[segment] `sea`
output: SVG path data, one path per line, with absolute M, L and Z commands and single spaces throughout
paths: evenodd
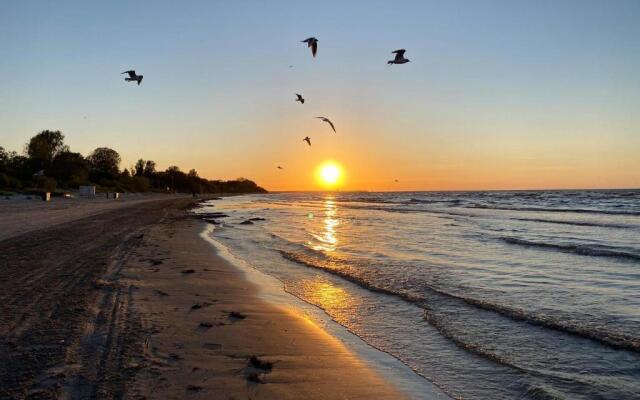
M 301 192 L 235 196 L 206 202 L 198 212 L 220 212 L 228 216 L 217 219 L 211 237 L 256 269 L 279 280 L 287 292 L 320 309 L 333 320 L 377 350 L 388 353 L 452 398 L 480 399 L 640 399 L 640 190 L 568 190 L 562 191 L 406 192 Z

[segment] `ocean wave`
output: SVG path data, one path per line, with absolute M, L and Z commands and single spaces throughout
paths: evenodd
M 539 400 L 563 400 L 567 398 L 552 388 L 543 386 L 530 386 L 524 394 L 520 398 L 524 399 Z
M 357 197 L 355 198 L 349 198 L 337 199 L 338 202 L 343 203 L 366 203 L 379 204 L 402 205 L 429 204 L 459 204 L 464 201 L 460 199 L 427 199 L 411 198 L 407 200 L 395 198 L 395 199 L 370 198 L 362 197 Z
M 604 330 L 596 330 L 592 327 L 577 324 L 565 319 L 556 319 L 547 315 L 539 315 L 519 308 L 511 307 L 482 300 L 450 293 L 429 285 L 422 285 L 421 288 L 434 294 L 458 301 L 483 310 L 490 311 L 508 318 L 551 329 L 595 341 L 614 348 L 640 352 L 640 338 L 634 337 L 624 333 Z M 425 319 L 432 324 L 429 320 L 429 305 L 425 303 L 425 298 L 415 294 L 382 287 L 371 281 L 348 273 L 340 269 L 332 268 L 310 260 L 302 254 L 285 251 L 280 251 L 281 255 L 286 259 L 308 267 L 319 269 L 338 276 L 361 287 L 371 291 L 400 298 L 411 303 L 416 304 L 425 310 Z M 483 354 L 480 349 L 476 349 L 472 345 L 459 343 L 462 347 L 479 354 Z M 450 339 L 451 334 L 445 331 L 444 326 L 432 325 Z M 484 354 L 488 358 L 498 361 L 493 355 Z
M 431 212 L 427 210 L 414 209 L 403 207 L 389 207 L 378 205 L 363 206 L 355 205 L 344 205 L 341 207 L 352 209 L 372 210 L 379 211 L 391 212 L 404 213 L 410 213 Z M 396 203 L 394 204 L 398 205 L 401 203 Z M 393 203 L 386 203 L 391 205 Z
M 402 202 L 401 201 L 393 200 L 386 200 L 388 199 L 361 197 L 357 197 L 355 198 L 344 198 L 338 199 L 336 200 L 340 203 L 351 203 L 355 202 L 368 203 L 391 204 L 402 204 Z
M 556 208 L 534 207 L 515 207 L 497 206 L 481 205 L 477 204 L 475 205 L 468 206 L 464 208 L 468 208 L 498 210 L 516 211 L 547 212 L 557 212 L 580 213 L 615 215 L 621 215 L 640 216 L 640 211 L 628 211 L 606 210 L 587 209 L 577 208 Z
M 593 210 L 581 209 L 558 209 L 544 208 L 522 207 L 497 207 L 480 205 L 466 206 L 460 204 L 463 202 L 454 200 L 450 201 L 428 200 L 420 201 L 412 199 L 407 202 L 371 202 L 371 205 L 360 205 L 346 204 L 342 207 L 353 209 L 360 209 L 382 211 L 393 213 L 420 213 L 445 214 L 454 216 L 475 217 L 482 217 L 485 215 L 460 212 L 465 209 L 480 209 L 493 210 L 516 211 L 553 212 L 568 212 L 613 215 L 623 215 L 640 216 L 640 212 L 628 211 Z M 563 224 L 581 226 L 605 227 L 614 228 L 630 228 L 630 225 L 593 222 L 571 221 L 563 221 L 540 218 L 510 218 L 514 220 L 537 222 Z M 421 208 L 409 207 L 412 205 L 426 205 L 433 204 L 442 206 L 442 208 Z M 450 210 L 446 209 L 447 205 L 453 208 Z
M 605 227 L 608 228 L 622 228 L 620 229 L 630 228 L 630 225 L 614 224 L 602 223 L 582 221 L 565 221 L 544 219 L 528 218 L 513 218 L 513 220 L 533 222 L 549 223 L 558 224 L 580 226 Z
M 565 244 L 555 244 L 543 242 L 539 242 L 511 237 L 499 237 L 500 240 L 510 244 L 528 247 L 535 247 L 542 248 L 586 256 L 619 258 L 633 260 L 640 260 L 640 254 L 615 248 L 609 246 L 597 245 Z
M 467 217 L 471 218 L 478 217 L 478 215 L 473 214 L 450 211 L 434 209 L 420 209 L 404 207 L 389 207 L 373 205 L 371 206 L 343 205 L 344 208 L 383 211 L 391 213 L 400 213 L 407 214 L 412 213 L 421 214 L 419 213 L 435 214 L 443 218 L 460 217 Z
M 412 198 L 407 202 L 405 203 L 410 204 L 439 204 L 446 203 L 455 204 L 459 204 L 463 202 L 463 200 L 459 199 L 422 199 Z

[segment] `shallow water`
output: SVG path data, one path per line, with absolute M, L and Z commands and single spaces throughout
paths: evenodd
M 289 292 L 325 310 L 328 315 L 373 346 L 390 353 L 450 395 L 465 398 L 579 399 L 586 398 L 640 399 L 640 191 L 519 191 L 515 192 L 292 193 L 234 197 L 212 202 L 201 211 L 221 211 L 229 215 L 213 234 L 232 251 L 258 269 L 281 280 Z M 267 218 L 252 225 L 238 225 L 250 217 Z

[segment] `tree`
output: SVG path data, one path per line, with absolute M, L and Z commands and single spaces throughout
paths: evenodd
M 12 152 L 7 152 L 7 157 L 5 161 L 4 166 L 6 173 L 11 176 L 17 181 L 21 181 L 26 182 L 31 180 L 33 172 L 29 165 L 29 160 L 27 157 L 19 155 L 14 151 L 10 151 Z M 16 187 L 23 185 L 21 184 L 17 184 Z
M 0 147 L 0 172 L 4 172 L 6 170 L 8 161 L 9 161 L 9 154 L 1 145 Z
M 240 178 L 231 181 L 211 180 L 200 177 L 195 168 L 183 173 L 178 166 L 170 166 L 164 171 L 157 171 L 156 163 L 151 160 L 139 159 L 134 165 L 120 173 L 121 156 L 114 150 L 106 147 L 97 148 L 85 158 L 81 154 L 72 152 L 64 143 L 64 135 L 59 131 L 45 130 L 32 137 L 25 146 L 24 154 L 19 154 L 14 151 L 8 151 L 0 146 L 0 188 L 20 189 L 37 187 L 51 191 L 58 186 L 64 188 L 73 188 L 83 184 L 92 183 L 99 185 L 104 189 L 109 190 L 144 192 L 151 190 L 172 190 L 178 192 L 223 193 L 223 192 L 236 193 L 265 192 L 265 190 L 248 179 Z M 33 174 L 42 170 L 44 174 Z
M 64 135 L 59 131 L 44 130 L 39 133 L 30 139 L 29 143 L 26 144 L 26 152 L 28 156 L 33 162 L 33 166 L 37 169 L 44 169 L 51 166 L 55 158 L 61 153 L 70 151 L 69 150 L 68 146 L 64 144 Z
M 114 150 L 106 147 L 101 147 L 95 149 L 87 158 L 92 168 L 113 175 L 117 175 L 119 171 L 119 166 L 121 162 L 121 158 L 119 154 Z
M 133 171 L 135 176 L 143 176 L 146 163 L 145 162 L 143 159 L 139 159 L 136 163 Z
M 144 167 L 144 176 L 149 177 L 156 173 L 156 164 L 155 162 L 151 160 L 147 160 Z
M 45 170 L 46 175 L 54 178 L 64 186 L 71 186 L 76 187 L 87 182 L 89 177 L 89 164 L 85 158 L 79 153 L 68 152 L 64 152 L 57 155 L 52 164 L 51 167 Z
M 168 185 L 172 191 L 176 191 L 181 185 L 181 179 L 184 174 L 180 170 L 178 166 L 170 166 L 166 169 L 165 173 L 168 178 Z

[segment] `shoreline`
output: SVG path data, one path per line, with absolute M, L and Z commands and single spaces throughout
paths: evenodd
M 412 399 L 452 399 L 435 385 L 390 354 L 372 346 L 333 319 L 323 310 L 319 307 L 309 303 L 289 292 L 284 287 L 284 283 L 275 277 L 262 272 L 254 267 L 248 262 L 236 255 L 223 244 L 210 235 L 216 227 L 207 224 L 199 235 L 214 247 L 217 257 L 221 257 L 243 273 L 245 278 L 257 287 L 257 295 L 269 303 L 288 310 L 294 317 L 308 319 L 326 332 L 340 341 L 387 381 L 391 383 Z
M 362 398 L 399 399 L 407 397 L 386 382 L 341 343 L 309 320 L 275 306 L 259 298 L 257 286 L 244 277 L 243 273 L 214 252 L 214 248 L 202 238 L 203 222 L 189 216 L 181 221 L 149 232 L 144 239 L 146 243 L 169 253 L 162 263 L 150 271 L 146 265 L 134 266 L 126 271 L 127 279 L 132 279 L 139 288 L 134 295 L 134 303 L 141 314 L 151 316 L 145 323 L 156 331 L 147 341 L 147 350 L 154 361 L 153 376 L 136 375 L 135 384 L 140 395 L 151 399 L 159 388 L 156 384 L 159 374 L 168 384 L 159 384 L 165 398 L 181 398 L 187 393 L 198 398 L 228 399 L 233 398 L 278 399 L 321 399 Z M 252 355 L 271 365 L 270 369 L 255 368 L 250 361 Z
M 197 202 L 183 198 L 138 203 L 78 218 L 71 215 L 46 227 L 0 239 L 0 288 L 1 354 L 5 362 L 0 368 L 0 395 L 15 398 L 42 396 L 49 398 L 185 398 L 320 399 L 399 399 L 408 397 L 342 342 L 301 314 L 291 313 L 260 298 L 258 287 L 233 265 L 214 253 L 212 245 L 201 238 L 204 223 L 188 214 Z

